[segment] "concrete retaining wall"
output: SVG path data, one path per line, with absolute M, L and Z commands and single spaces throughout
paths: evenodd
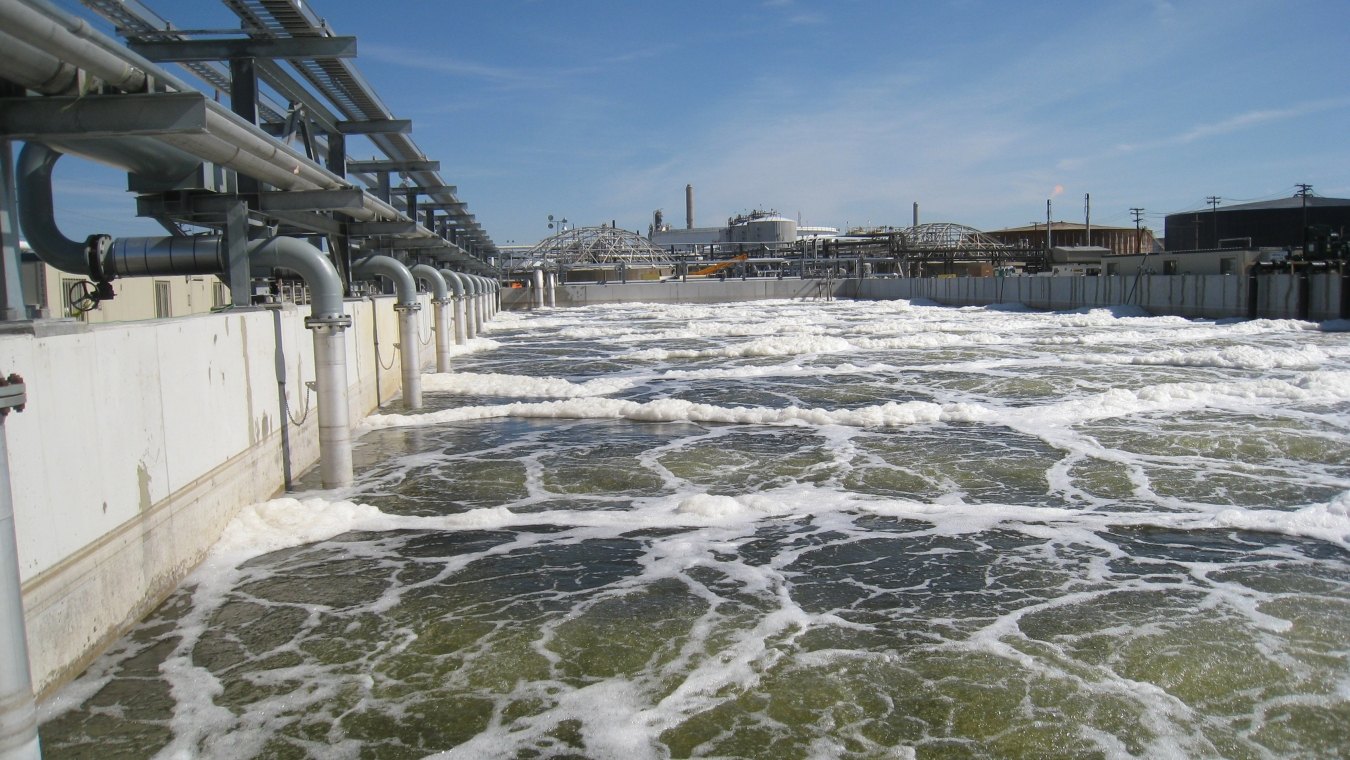
M 27 331 L 0 333 L 0 371 L 21 373 L 27 386 L 28 409 L 5 420 L 34 687 L 41 695 L 78 673 L 98 652 L 151 609 L 195 567 L 241 506 L 270 498 L 318 460 L 316 399 L 305 383 L 314 380 L 312 334 L 303 326 L 307 306 L 105 325 L 50 321 L 27 323 Z M 346 303 L 355 325 L 346 331 L 350 416 L 355 422 L 401 390 L 393 296 Z M 424 296 L 424 333 L 431 343 L 429 304 Z M 423 349 L 422 361 L 434 362 L 433 350 Z
M 627 302 L 710 303 L 765 299 L 811 299 L 837 297 L 871 300 L 923 299 L 954 306 L 1018 303 L 1034 309 L 1054 311 L 1135 304 L 1151 314 L 1203 318 L 1249 317 L 1249 278 L 1229 275 L 1122 275 L 1118 276 L 903 278 L 833 279 L 791 279 L 705 280 L 561 285 L 554 290 L 557 307 Z M 1342 318 L 1342 296 L 1346 280 L 1335 272 L 1309 275 L 1304 286 L 1296 274 L 1270 274 L 1257 277 L 1256 317 L 1299 319 L 1302 290 L 1306 289 L 1307 318 L 1314 321 Z M 530 287 L 504 290 L 504 309 L 532 309 L 535 291 Z
M 714 303 L 774 299 L 820 299 L 842 296 L 849 288 L 847 280 L 751 278 L 747 279 L 671 281 L 658 282 L 650 281 L 598 284 L 592 283 L 559 285 L 555 291 L 555 302 L 558 307 L 630 302 L 693 303 Z M 531 288 L 511 288 L 503 291 L 503 309 L 527 309 L 532 307 L 535 290 Z
M 1057 310 L 1134 304 L 1152 314 L 1200 318 L 1249 317 L 1249 278 L 1229 275 L 1145 275 L 1137 278 L 1132 276 L 1058 277 L 865 279 L 857 282 L 854 297 L 872 300 L 895 299 L 925 299 L 954 306 L 1017 303 L 1034 309 Z M 1299 317 L 1299 277 L 1288 274 L 1270 274 L 1257 277 L 1256 317 L 1279 319 Z M 1331 273 L 1308 276 L 1308 320 L 1319 321 L 1339 318 L 1343 280 L 1339 274 Z

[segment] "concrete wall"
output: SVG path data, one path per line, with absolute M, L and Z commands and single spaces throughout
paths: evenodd
M 725 280 L 697 279 L 684 282 L 677 280 L 650 282 L 564 284 L 557 287 L 555 292 L 556 306 L 581 306 L 610 303 L 633 302 L 696 303 L 715 303 L 773 299 L 818 299 L 838 297 L 847 293 L 850 286 L 848 280 L 751 278 L 744 280 L 729 278 Z M 535 291 L 531 288 L 508 288 L 503 291 L 503 309 L 531 309 Z
M 861 299 L 927 299 L 947 305 L 984 305 L 996 303 L 1018 303 L 1034 309 L 1055 310 L 1134 304 L 1153 314 L 1201 318 L 1248 317 L 1248 277 L 1222 275 L 1145 275 L 1139 276 L 965 278 L 937 279 L 933 278 L 867 279 L 856 282 L 858 289 L 851 294 Z M 1256 315 L 1263 318 L 1298 318 L 1300 302 L 1297 275 L 1259 275 Z M 1343 279 L 1338 273 L 1314 274 L 1308 278 L 1308 319 L 1319 321 L 1339 318 Z
M 312 333 L 303 326 L 307 306 L 103 325 L 54 320 L 6 325 L 0 336 L 0 371 L 21 373 L 27 386 L 27 409 L 5 420 L 34 687 L 42 694 L 81 671 L 88 661 L 169 593 L 200 560 L 241 506 L 269 498 L 318 460 L 316 398 L 305 384 L 314 380 Z M 357 421 L 400 391 L 397 323 L 392 296 L 347 302 L 354 324 L 346 333 L 351 420 Z M 422 321 L 427 342 L 433 344 L 428 300 L 424 295 Z M 429 348 L 421 356 L 424 365 L 435 360 Z

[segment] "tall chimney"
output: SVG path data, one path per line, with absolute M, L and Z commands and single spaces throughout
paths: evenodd
M 916 200 L 913 204 L 913 227 L 919 226 L 919 205 Z
M 686 219 L 687 229 L 694 229 L 694 190 L 692 184 L 686 184 Z

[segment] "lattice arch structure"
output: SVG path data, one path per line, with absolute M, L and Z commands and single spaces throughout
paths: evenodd
M 906 248 L 919 249 L 964 250 L 968 249 L 983 250 L 1006 248 L 1006 244 L 974 228 L 950 222 L 934 222 L 906 228 L 901 232 Z
M 646 266 L 658 266 L 670 264 L 666 252 L 634 232 L 606 226 L 576 228 L 562 231 L 536 244 L 524 257 L 528 260 L 541 262 L 547 266 L 559 265 L 567 267 L 620 264 Z

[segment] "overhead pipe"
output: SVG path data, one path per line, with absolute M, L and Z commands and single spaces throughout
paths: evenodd
M 441 269 L 440 271 L 453 292 L 454 306 L 454 331 L 455 343 L 460 346 L 467 342 L 467 329 L 465 324 L 466 320 L 467 308 L 466 302 L 467 294 L 465 282 L 458 273 L 448 269 Z
M 110 89 L 128 92 L 165 91 L 194 92 L 194 87 L 96 30 L 83 19 L 39 0 L 0 1 L 0 30 L 0 56 L 0 69 L 10 81 L 45 94 L 68 94 Z M 348 180 L 331 172 L 289 146 L 281 144 L 219 103 L 207 100 L 207 133 L 154 136 L 146 139 L 155 145 L 173 146 L 196 157 L 286 190 L 350 188 Z M 392 205 L 365 191 L 362 196 L 362 207 L 347 213 L 357 221 L 402 220 L 408 218 Z M 405 135 L 371 135 L 378 145 L 395 157 L 404 157 L 415 148 Z M 409 177 L 425 185 L 443 184 L 435 173 L 414 172 Z M 409 236 L 420 238 L 437 238 L 436 232 L 417 223 Z M 83 152 L 72 142 L 68 152 Z M 39 48 L 25 40 L 39 40 Z M 480 265 L 476 260 L 465 260 L 472 265 Z
M 411 267 L 412 274 L 430 287 L 433 295 L 436 368 L 437 373 L 447 373 L 451 371 L 449 356 L 450 334 L 450 310 L 452 302 L 449 295 L 449 288 L 445 279 L 435 268 L 425 264 L 418 264 Z
M 417 318 L 421 306 L 417 299 L 416 282 L 409 268 L 398 260 L 386 255 L 374 254 L 354 261 L 351 270 L 353 277 L 372 277 L 378 275 L 386 277 L 394 282 L 396 291 L 396 302 L 394 309 L 398 315 L 403 402 L 406 409 L 420 409 L 422 405 L 421 372 Z

